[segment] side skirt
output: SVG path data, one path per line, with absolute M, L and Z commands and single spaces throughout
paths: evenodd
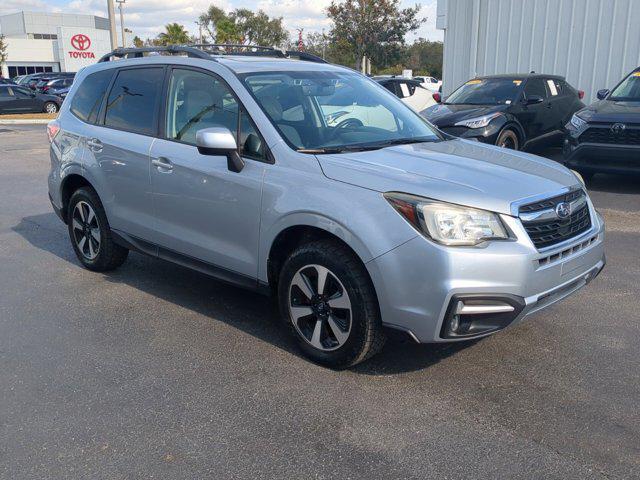
M 249 277 L 209 263 L 181 253 L 176 252 L 127 234 L 123 232 L 111 229 L 114 242 L 128 249 L 170 262 L 205 274 L 223 282 L 260 293 L 268 296 L 272 294 L 269 285 L 259 281 L 255 278 Z

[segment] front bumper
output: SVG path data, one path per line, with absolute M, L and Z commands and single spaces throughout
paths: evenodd
M 493 145 L 495 144 L 502 125 L 499 126 L 494 123 L 490 123 L 489 125 L 483 128 L 479 128 L 473 129 L 462 126 L 451 126 L 439 127 L 440 130 L 449 135 L 460 138 L 471 140 L 475 140 Z
M 603 220 L 590 205 L 592 229 L 562 244 L 540 251 L 535 248 L 519 220 L 509 216 L 503 216 L 503 220 L 517 237 L 514 241 L 489 242 L 481 248 L 453 248 L 434 244 L 422 236 L 418 236 L 389 252 L 368 262 L 366 266 L 375 285 L 384 325 L 408 332 L 416 341 L 424 343 L 457 341 L 485 336 L 516 324 L 533 314 L 569 296 L 584 286 L 599 274 L 605 265 L 604 240 L 605 231 Z M 469 334 L 454 338 L 445 334 L 452 306 L 459 298 L 480 297 L 495 299 L 509 298 L 520 306 L 513 317 L 491 324 L 495 328 L 471 330 Z
M 640 172 L 640 145 L 626 145 L 606 144 L 584 143 L 578 144 L 570 138 L 566 138 L 563 145 L 563 151 L 565 159 L 565 165 L 570 168 L 588 172 L 617 173 L 622 174 L 632 172 Z

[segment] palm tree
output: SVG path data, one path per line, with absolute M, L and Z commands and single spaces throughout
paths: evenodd
M 165 26 L 165 32 L 158 34 L 158 43 L 162 45 L 185 44 L 190 43 L 190 37 L 184 26 L 177 23 L 170 23 Z

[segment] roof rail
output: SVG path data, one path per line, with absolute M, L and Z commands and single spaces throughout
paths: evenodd
M 144 53 L 157 53 L 166 52 L 172 54 L 185 54 L 190 57 L 205 59 L 215 61 L 215 56 L 231 55 L 248 56 L 257 56 L 283 58 L 297 58 L 302 61 L 308 61 L 318 63 L 328 63 L 323 59 L 315 55 L 309 53 L 290 50 L 281 50 L 271 47 L 253 45 L 235 44 L 195 44 L 191 45 L 181 45 L 153 46 L 134 48 L 121 48 L 115 49 L 99 59 L 98 63 L 111 61 L 114 58 L 140 58 L 144 56 Z
M 214 55 L 258 56 L 282 58 L 297 58 L 302 61 L 308 61 L 318 63 L 329 63 L 320 57 L 306 52 L 302 52 L 291 50 L 282 50 L 266 46 L 238 44 L 194 44 L 190 46 Z
M 166 52 L 172 54 L 185 54 L 190 57 L 212 60 L 215 61 L 210 54 L 200 49 L 191 46 L 175 45 L 169 45 L 167 46 L 153 46 L 134 48 L 119 48 L 114 50 L 100 58 L 98 63 L 111 61 L 112 58 L 140 58 L 144 56 L 144 53 L 155 53 Z

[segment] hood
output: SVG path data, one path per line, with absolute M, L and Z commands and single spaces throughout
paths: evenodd
M 428 108 L 421 112 L 426 119 L 438 127 L 448 127 L 453 126 L 458 122 L 464 120 L 498 112 L 502 112 L 509 108 L 508 104 L 490 105 L 476 105 L 454 104 L 439 104 Z
M 592 104 L 579 112 L 580 117 L 589 122 L 615 123 L 615 122 L 640 124 L 640 102 L 631 102 L 619 101 L 601 100 Z
M 397 191 L 462 205 L 479 208 L 510 215 L 512 202 L 538 195 L 554 195 L 562 188 L 579 184 L 577 178 L 566 168 L 555 162 L 532 155 L 460 139 L 445 141 L 395 146 L 378 150 L 330 155 L 316 155 L 324 173 L 328 178 L 381 192 Z

